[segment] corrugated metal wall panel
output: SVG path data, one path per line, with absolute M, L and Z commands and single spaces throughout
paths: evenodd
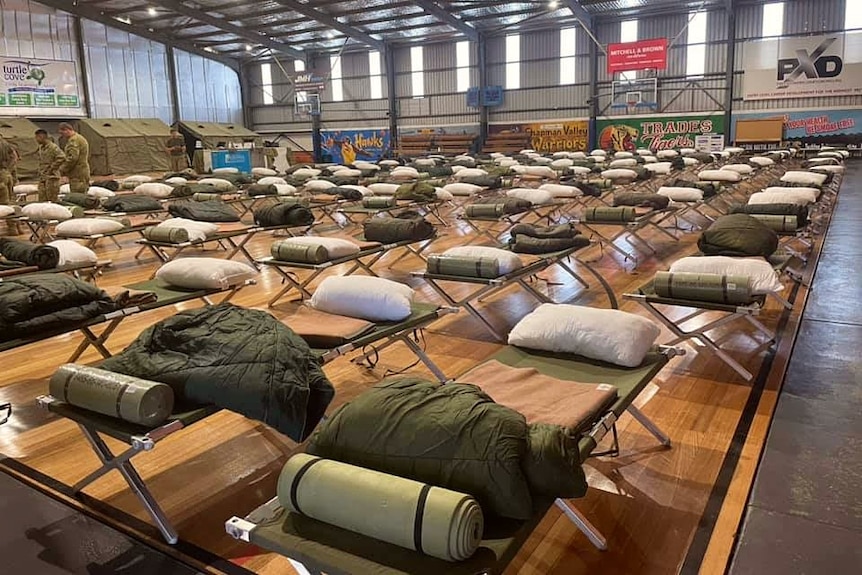
M 845 4 L 844 0 L 796 0 L 785 3 L 784 9 L 785 15 L 785 27 L 784 31 L 786 34 L 811 33 L 815 34 L 820 32 L 844 30 L 844 18 Z M 858 3 L 861 0 L 849 0 Z
M 551 59 L 559 57 L 560 51 L 560 38 L 559 29 L 550 29 L 545 31 L 522 34 L 521 39 L 521 58 L 526 61 L 538 59 Z
M 741 40 L 743 39 L 760 38 L 762 33 L 763 19 L 763 10 L 762 5 L 743 5 L 736 8 L 736 37 Z
M 238 76 L 233 70 L 218 62 L 179 50 L 174 50 L 178 79 L 195 78 L 193 82 L 179 81 L 179 101 L 182 120 L 192 120 L 218 122 L 243 123 L 243 115 Z
M 727 43 L 726 41 L 722 43 L 710 44 L 706 44 L 706 55 L 705 70 L 706 74 L 710 74 L 719 73 L 723 74 L 726 72 L 727 58 Z
M 728 36 L 728 17 L 726 11 L 722 10 L 709 10 L 707 13 L 707 34 L 706 38 L 708 43 L 727 41 Z

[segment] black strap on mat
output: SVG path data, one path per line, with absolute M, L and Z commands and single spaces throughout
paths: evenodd
M 313 466 L 323 460 L 320 458 L 315 458 L 305 463 L 299 470 L 293 480 L 290 491 L 290 499 L 292 507 L 300 514 L 304 514 L 300 508 L 298 502 L 298 491 L 299 485 L 303 477 L 309 470 Z
M 424 553 L 422 543 L 422 528 L 424 520 L 424 513 L 428 496 L 431 489 L 431 485 L 425 484 L 422 488 L 419 495 L 414 523 L 414 546 L 416 551 L 420 553 Z

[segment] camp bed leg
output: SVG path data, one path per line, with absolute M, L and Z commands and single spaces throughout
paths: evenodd
M 619 305 L 613 289 L 604 277 L 590 265 L 580 260 L 575 259 L 582 266 L 601 284 L 607 295 L 612 309 L 619 309 Z M 556 263 L 579 281 L 587 288 L 590 286 L 569 266 L 563 261 L 561 260 Z
M 105 346 L 105 342 L 121 323 L 125 316 L 121 316 L 113 319 L 101 334 L 97 336 L 89 327 L 84 327 L 79 330 L 84 336 L 84 340 L 80 343 L 70 357 L 67 363 L 73 363 L 91 346 L 95 347 L 104 358 L 108 358 L 112 356 L 110 352 Z
M 555 504 L 563 513 L 589 540 L 596 548 L 603 551 L 607 549 L 607 539 L 575 508 L 567 501 L 559 498 L 555 500 Z
M 744 318 L 761 333 L 769 338 L 770 342 L 775 340 L 775 334 L 765 326 L 757 319 L 752 315 L 745 315 Z
M 636 420 L 654 436 L 662 445 L 667 447 L 671 446 L 671 439 L 651 420 L 638 408 L 631 404 L 626 408 L 635 420 Z
M 259 271 L 260 267 L 253 256 L 247 250 L 246 246 L 251 239 L 257 234 L 259 230 L 249 230 L 244 236 L 240 242 L 234 242 L 232 238 L 226 238 L 226 241 L 230 244 L 232 248 L 227 255 L 226 259 L 231 260 L 236 254 L 241 252 L 246 259 L 250 262 L 253 267 Z
M 532 295 L 541 303 L 553 303 L 552 299 L 539 291 L 531 285 L 523 278 L 517 278 L 516 281 L 526 292 Z
M 469 301 L 471 299 L 481 298 L 486 295 L 499 290 L 502 286 L 497 285 L 487 286 L 471 295 L 459 301 L 455 300 L 440 287 L 434 279 L 430 278 L 425 278 L 430 286 L 450 305 L 456 307 L 463 307 L 467 312 L 481 323 L 498 341 L 505 341 L 506 339 L 502 334 L 498 332 L 490 322 L 485 318 L 479 312 Z
M 293 277 L 291 273 L 283 270 L 278 266 L 272 266 L 283 279 L 286 284 L 268 303 L 268 307 L 272 307 L 283 297 L 293 289 L 299 290 L 301 299 L 311 298 L 312 294 L 306 287 L 324 271 L 324 269 L 317 269 L 307 278 L 301 282 Z

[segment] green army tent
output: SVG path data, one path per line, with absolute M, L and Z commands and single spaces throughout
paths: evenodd
M 170 128 L 158 119 L 138 120 L 114 119 L 84 119 L 79 121 L 79 131 L 90 143 L 90 167 L 93 175 L 127 174 L 146 172 L 165 171 L 169 168 L 165 145 L 170 133 Z
M 39 127 L 32 122 L 23 118 L 12 118 L 0 117 L 0 135 L 17 149 L 20 157 L 17 167 L 18 176 L 20 180 L 32 180 L 37 177 L 38 167 L 37 145 L 34 138 L 34 133 Z
M 237 146 L 250 142 L 258 146 L 262 146 L 262 136 L 237 124 L 221 124 L 217 123 L 185 121 L 180 123 L 180 131 L 186 139 L 188 148 L 193 148 L 196 141 L 200 141 L 203 148 L 208 149 L 215 149 L 221 144 L 226 145 L 233 144 Z

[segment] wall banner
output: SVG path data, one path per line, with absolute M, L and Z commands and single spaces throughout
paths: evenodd
M 633 151 L 639 148 L 648 148 L 654 151 L 684 147 L 694 148 L 696 144 L 696 137 L 700 135 L 720 135 L 725 133 L 724 114 L 705 114 L 700 116 L 656 117 L 622 117 L 621 118 L 597 120 L 598 144 L 601 149 L 611 149 L 617 151 Z
M 559 151 L 586 151 L 588 144 L 588 122 L 584 120 L 565 120 L 559 121 L 489 125 L 489 134 L 518 133 L 528 133 L 531 137 L 531 148 L 541 153 L 551 153 Z
M 321 130 L 321 144 L 323 156 L 330 156 L 329 161 L 340 164 L 351 164 L 357 161 L 376 161 L 382 158 L 390 149 L 390 133 L 388 129 L 374 129 L 370 130 Z
M 804 144 L 862 144 L 862 109 L 845 109 L 843 110 L 827 110 L 793 111 L 783 113 L 769 112 L 747 113 L 734 113 L 731 131 L 731 141 L 735 140 L 736 119 L 753 119 L 782 118 L 784 122 L 784 140 L 792 142 L 800 142 Z
M 0 116 L 4 107 L 57 109 L 82 107 L 79 98 L 75 63 L 71 61 L 41 60 L 7 57 L 0 57 Z
M 744 50 L 743 100 L 757 100 L 862 95 L 862 34 L 835 33 L 826 35 L 772 39 L 746 43 Z
M 637 70 L 654 69 L 663 70 L 667 68 L 668 52 L 668 38 L 654 38 L 635 42 L 623 43 L 612 43 L 608 45 L 607 54 L 607 70 L 610 75 L 617 72 Z

